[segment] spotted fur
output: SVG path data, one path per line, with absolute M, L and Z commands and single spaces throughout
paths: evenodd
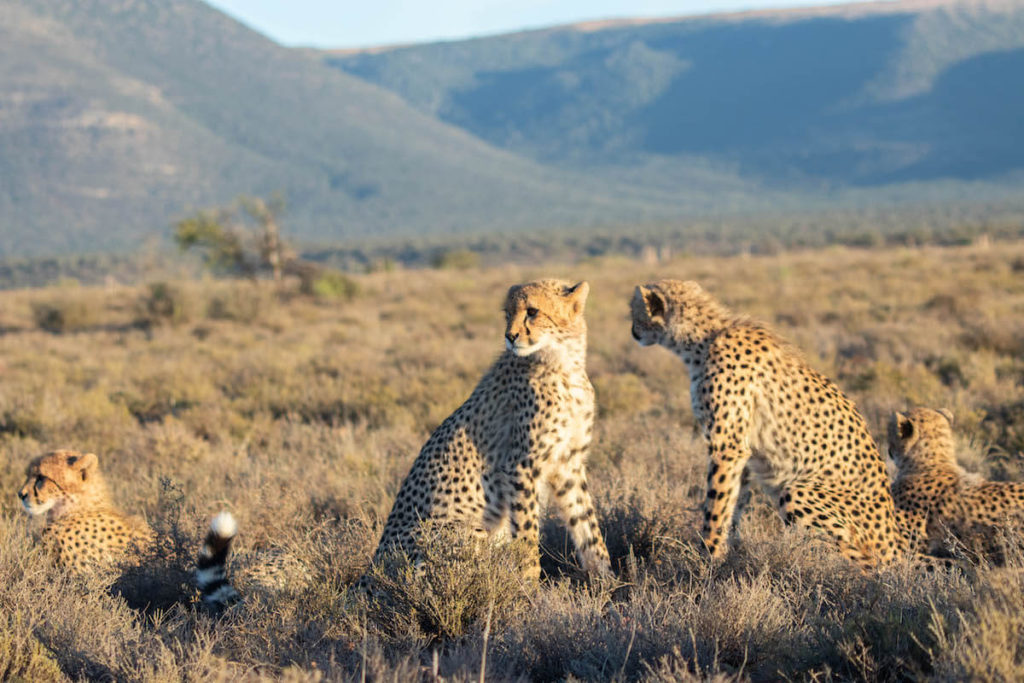
M 972 550 L 988 554 L 994 552 L 994 533 L 1008 523 L 1024 521 L 1024 483 L 988 481 L 963 469 L 956 460 L 952 428 L 952 413 L 926 408 L 915 408 L 909 411 L 893 413 L 888 426 L 889 451 L 899 471 L 892 488 L 895 502 L 905 517 L 908 530 L 917 547 L 928 552 L 947 551 L 947 540 L 954 540 Z
M 742 511 L 746 471 L 757 479 L 785 522 L 821 530 L 832 539 L 844 555 L 867 570 L 904 556 L 907 543 L 899 532 L 885 464 L 862 416 L 836 385 L 811 368 L 801 355 L 771 332 L 732 313 L 693 282 L 664 280 L 636 288 L 632 303 L 632 335 L 642 345 L 660 344 L 679 356 L 688 368 L 693 412 L 709 448 L 709 465 L 702 534 L 711 557 L 722 558 L 727 554 L 730 528 Z
M 505 300 L 506 349 L 481 380 L 469 398 L 433 432 L 413 464 L 398 493 L 374 557 L 374 563 L 395 550 L 405 551 L 414 561 L 422 561 L 417 544 L 425 522 L 457 525 L 483 540 L 507 529 L 513 538 L 523 538 L 534 551 L 524 574 L 532 578 L 539 576 L 539 501 L 544 492 L 571 534 L 581 567 L 590 574 L 608 574 L 609 560 L 588 488 L 585 467 L 594 416 L 594 392 L 585 370 L 586 326 L 583 315 L 589 285 L 546 280 L 511 287 Z
M 24 509 L 31 515 L 46 514 L 46 526 L 42 535 L 43 541 L 52 548 L 57 564 L 77 573 L 109 568 L 145 551 L 153 543 L 154 534 L 142 518 L 125 515 L 111 503 L 107 487 L 96 454 L 62 450 L 39 456 L 30 463 L 27 469 L 27 479 L 19 494 Z
M 23 507 L 29 515 L 46 515 L 46 525 L 42 533 L 42 542 L 52 550 L 56 564 L 76 574 L 110 571 L 123 564 L 140 561 L 155 540 L 155 534 L 142 518 L 126 515 L 113 504 L 96 454 L 66 450 L 59 450 L 36 457 L 28 466 L 26 481 L 18 494 Z M 197 584 L 207 605 L 223 605 L 233 600 L 234 589 L 213 577 L 223 578 L 230 545 L 235 533 L 233 522 L 217 516 L 207 536 L 197 564 Z

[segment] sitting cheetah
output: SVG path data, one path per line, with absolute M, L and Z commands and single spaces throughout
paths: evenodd
M 890 454 L 897 466 L 898 473 L 892 488 L 895 504 L 905 515 L 911 536 L 920 549 L 932 552 L 942 550 L 948 532 L 973 550 L 975 541 L 980 541 L 985 553 L 993 550 L 993 532 L 1009 520 L 1024 521 L 1024 483 L 987 481 L 962 469 L 956 461 L 952 431 L 952 415 L 947 411 L 938 411 L 926 408 L 916 408 L 904 413 L 894 413 L 888 426 Z
M 800 354 L 767 330 L 732 313 L 693 282 L 664 280 L 636 288 L 632 304 L 632 335 L 643 346 L 660 344 L 681 357 L 689 370 L 692 411 L 708 445 L 710 460 L 702 535 L 713 559 L 727 555 L 728 526 L 739 518 L 746 469 L 757 478 L 785 522 L 820 529 L 834 540 L 843 554 L 866 570 L 904 556 L 907 543 L 899 533 L 885 464 L 863 418 L 836 385 L 810 367 Z
M 52 550 L 57 564 L 76 574 L 109 570 L 121 564 L 140 559 L 155 540 L 154 533 L 142 518 L 125 515 L 113 505 L 96 454 L 59 450 L 35 458 L 27 467 L 27 480 L 18 495 L 24 508 L 29 515 L 46 514 L 46 526 L 41 539 Z M 212 607 L 224 606 L 236 600 L 238 595 L 225 579 L 225 567 L 232 540 L 237 530 L 233 517 L 227 512 L 214 517 L 199 555 L 196 571 L 196 580 L 203 602 Z
M 468 399 L 433 432 L 413 464 L 398 493 L 373 560 L 376 564 L 384 555 L 397 549 L 406 553 L 415 563 L 423 560 L 416 546 L 425 521 L 457 524 L 483 539 L 508 527 L 513 538 L 521 538 L 530 544 L 532 556 L 524 574 L 533 580 L 539 576 L 539 493 L 551 492 L 550 500 L 568 527 L 582 568 L 590 575 L 609 574 L 609 559 L 587 486 L 585 466 L 594 415 L 594 392 L 585 370 L 586 330 L 583 311 L 589 288 L 585 281 L 575 285 L 555 280 L 544 280 L 511 287 L 506 297 L 506 349 L 480 381 Z

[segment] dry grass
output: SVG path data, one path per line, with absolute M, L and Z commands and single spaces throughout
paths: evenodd
M 445 680 L 478 680 L 488 622 L 487 675 L 491 680 L 646 679 L 1021 678 L 1023 560 L 977 571 L 977 576 L 920 578 L 904 567 L 863 578 L 814 537 L 784 528 L 765 505 L 752 505 L 742 525 L 742 540 L 724 565 L 711 568 L 697 550 L 697 507 L 703 496 L 705 456 L 693 428 L 682 364 L 661 349 L 639 349 L 630 339 L 626 305 L 635 283 L 665 276 L 697 279 L 727 304 L 773 324 L 852 395 L 880 437 L 890 410 L 916 403 L 954 410 L 964 465 L 994 477 L 1024 477 L 1024 280 L 1015 269 L 1024 257 L 1024 243 L 975 248 L 860 251 L 840 249 L 749 258 L 682 258 L 655 266 L 619 259 L 566 265 L 378 273 L 357 278 L 354 299 L 278 294 L 250 283 L 187 282 L 158 287 L 5 292 L 0 297 L 0 491 L 0 620 L 0 677 L 50 681 L 55 675 L 126 680 L 317 679 L 430 680 L 434 664 Z M 366 566 L 399 483 L 429 432 L 464 399 L 501 346 L 503 293 L 509 284 L 540 276 L 584 278 L 591 281 L 589 366 L 601 406 L 589 475 L 616 572 L 627 585 L 614 592 L 580 584 L 563 534 L 553 523 L 544 529 L 546 580 L 535 590 L 514 581 L 515 551 L 498 549 L 476 560 L 443 545 L 435 572 L 407 573 L 390 602 L 368 605 L 347 591 Z M 29 456 L 60 446 L 97 451 L 119 501 L 179 541 L 180 553 L 112 584 L 73 582 L 45 566 L 14 496 Z M 169 599 L 140 609 L 141 597 L 181 592 L 182 566 L 212 512 L 230 508 L 241 521 L 240 551 L 275 547 L 296 554 L 315 578 L 299 590 L 254 595 L 218 620 Z M 68 311 L 61 328 L 46 311 Z

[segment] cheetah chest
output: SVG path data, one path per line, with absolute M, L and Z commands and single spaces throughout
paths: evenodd
M 748 465 L 748 471 L 761 485 L 770 496 L 776 497 L 802 475 L 800 459 L 794 455 L 793 446 L 787 438 L 789 428 L 779 420 L 770 402 L 762 392 L 754 391 L 754 409 L 750 417 L 750 424 L 747 440 L 751 455 Z
M 548 378 L 537 387 L 537 397 L 542 411 L 540 435 L 542 452 L 548 452 L 557 457 L 540 459 L 555 462 L 564 462 L 572 452 L 585 448 L 590 443 L 594 409 L 594 391 L 586 375 L 575 374 L 568 377 L 558 376 Z
M 747 463 L 748 472 L 773 498 L 799 476 L 799 465 L 787 453 L 789 445 L 786 441 L 787 427 L 779 422 L 775 414 L 772 403 L 761 389 L 752 388 L 752 404 L 732 406 L 732 410 L 745 413 L 742 417 L 747 424 L 743 445 L 749 449 L 750 457 Z M 701 369 L 691 375 L 691 404 L 695 419 L 706 439 L 710 438 L 707 430 L 709 414 L 702 391 L 705 375 Z

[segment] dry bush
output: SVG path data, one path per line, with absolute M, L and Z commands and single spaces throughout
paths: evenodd
M 278 302 L 276 292 L 265 283 L 253 282 L 254 283 L 220 286 L 209 298 L 206 305 L 206 314 L 210 319 L 250 324 L 267 320 L 276 310 Z
M 135 324 L 140 327 L 147 328 L 165 324 L 180 325 L 193 321 L 199 313 L 200 303 L 189 287 L 167 282 L 155 282 L 147 285 L 135 304 Z
M 483 629 L 489 623 L 498 629 L 522 613 L 527 596 L 534 586 L 521 577 L 530 552 L 521 542 L 496 544 L 477 541 L 462 531 L 442 527 L 436 528 L 427 524 L 420 545 L 423 555 L 422 564 L 413 564 L 405 553 L 396 552 L 373 567 L 368 575 L 373 585 L 367 616 L 387 638 L 419 638 L 446 641 L 462 637 L 474 626 Z
M 9 614 L 0 618 L 0 679 L 7 681 L 50 681 L 61 680 L 65 678 L 59 666 L 50 653 L 40 642 L 25 624 L 23 615 Z
M 102 314 L 97 302 L 88 294 L 72 290 L 68 290 L 45 301 L 33 302 L 32 312 L 35 325 L 41 330 L 56 334 L 75 332 L 86 330 L 99 324 Z
M 606 258 L 575 264 L 384 272 L 351 277 L 361 293 L 339 306 L 245 282 L 172 283 L 157 297 L 152 289 L 61 289 L 2 293 L 0 304 L 0 484 L 0 658 L 0 676 L 162 680 L 203 679 L 430 680 L 435 657 L 446 680 L 478 680 L 483 658 L 491 680 L 778 680 L 1020 678 L 1020 538 L 1006 545 L 1001 566 L 980 565 L 970 576 L 921 576 L 902 566 L 864 578 L 815 535 L 783 527 L 773 509 L 754 498 L 740 525 L 740 538 L 725 563 L 714 567 L 700 550 L 699 531 L 706 465 L 704 446 L 695 434 L 683 364 L 662 349 L 639 349 L 630 338 L 626 306 L 634 284 L 661 277 L 695 278 L 730 306 L 773 324 L 854 399 L 879 437 L 892 410 L 918 403 L 953 409 L 962 463 L 982 475 L 1024 479 L 1024 362 L 1019 351 L 1024 289 L 1014 264 L 1024 258 L 1024 244 L 1008 244 L 986 254 L 971 248 L 862 250 L 839 249 L 741 258 L 683 257 L 656 265 Z M 402 478 L 428 434 L 463 401 L 502 346 L 501 300 L 510 284 L 545 275 L 590 280 L 588 369 L 597 388 L 599 412 L 588 470 L 601 524 L 621 585 L 612 590 L 583 583 L 561 524 L 547 522 L 542 535 L 544 579 L 538 588 L 523 591 L 516 574 L 515 548 L 470 554 L 465 546 L 443 543 L 422 573 L 399 567 L 381 578 L 392 598 L 370 609 L 352 596 L 351 584 L 365 571 Z M 108 581 L 78 582 L 53 570 L 32 542 L 39 523 L 27 524 L 14 498 L 30 456 L 61 446 L 97 451 L 119 505 L 148 519 L 163 539 L 149 562 Z M 307 568 L 308 580 L 276 590 L 243 589 L 245 600 L 216 619 L 190 606 L 189 566 L 211 515 L 229 508 L 239 518 L 238 563 L 262 552 L 286 552 Z M 92 318 L 53 334 L 39 330 L 32 310 L 83 297 Z M 150 297 L 153 324 L 135 325 Z M 493 603 L 492 626 L 485 648 L 483 626 Z M 194 313 L 175 314 L 178 293 Z

